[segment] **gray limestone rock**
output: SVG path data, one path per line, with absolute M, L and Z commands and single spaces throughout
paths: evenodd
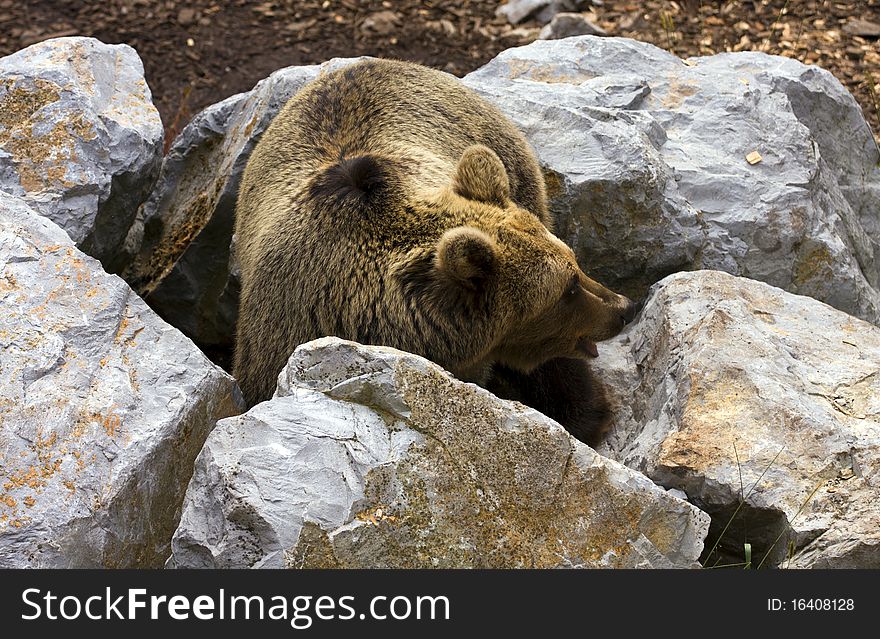
M 30 206 L 63 228 L 82 251 L 99 259 L 108 271 L 119 271 L 129 259 L 122 247 L 140 204 L 146 199 L 157 175 L 162 154 L 163 127 L 143 74 L 143 66 L 135 50 L 126 45 L 106 45 L 92 38 L 68 37 L 44 41 L 0 59 L 0 190 L 25 199 Z
M 616 339 L 600 344 L 594 370 L 609 390 L 617 416 L 616 426 L 599 451 L 645 474 L 664 487 L 680 490 L 714 518 L 707 544 L 711 550 L 723 529 L 730 523 L 709 563 L 743 562 L 743 542 L 752 543 L 752 564 L 798 567 L 880 567 L 880 513 L 877 497 L 880 486 L 880 329 L 807 297 L 797 296 L 765 284 L 712 270 L 672 275 L 655 286 L 639 320 Z
M 857 102 L 829 72 L 787 58 L 744 52 L 683 60 L 651 45 L 626 39 L 588 36 L 532 44 L 504 52 L 464 81 L 493 102 L 525 132 L 544 168 L 559 236 L 574 248 L 584 268 L 602 282 L 633 297 L 643 296 L 649 285 L 672 272 L 705 268 L 723 270 L 821 300 L 872 323 L 880 321 L 880 179 L 877 149 Z
M 584 35 L 598 35 L 603 36 L 608 34 L 600 27 L 594 24 L 586 14 L 564 12 L 554 15 L 551 21 L 540 30 L 539 39 L 551 40 Z
M 533 18 L 541 24 L 548 24 L 559 12 L 570 12 L 580 10 L 593 4 L 587 0 L 508 0 L 496 9 L 496 15 L 505 17 L 512 24 L 518 24 L 528 19 Z
M 0 568 L 112 567 L 159 567 L 165 562 L 195 458 L 216 420 L 240 412 L 240 395 L 233 379 L 208 361 L 188 339 L 159 319 L 120 278 L 105 273 L 97 261 L 79 251 L 61 228 L 32 209 L 27 202 L 0 192 Z
M 221 421 L 212 433 L 196 463 L 169 565 L 183 567 L 694 567 L 709 521 L 705 514 L 632 471 L 572 439 L 561 426 L 523 405 L 501 400 L 475 385 L 462 383 L 424 358 L 390 349 L 325 338 L 299 346 L 280 376 L 276 396 L 241 416 Z

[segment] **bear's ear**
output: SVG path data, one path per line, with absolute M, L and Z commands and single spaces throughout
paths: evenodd
M 510 188 L 508 176 L 505 167 L 495 152 L 483 145 L 474 145 L 465 149 L 458 163 L 453 181 L 453 190 L 462 197 L 487 203 L 503 206 L 510 200 Z
M 485 233 L 473 227 L 459 227 L 447 230 L 438 242 L 435 258 L 435 268 L 455 283 L 473 291 L 481 290 L 496 270 L 497 252 L 494 240 Z
M 310 186 L 310 193 L 312 197 L 320 200 L 349 201 L 362 205 L 375 205 L 386 200 L 398 190 L 400 181 L 396 168 L 391 160 L 373 155 L 362 155 L 346 159 L 342 159 L 325 169 L 314 178 Z

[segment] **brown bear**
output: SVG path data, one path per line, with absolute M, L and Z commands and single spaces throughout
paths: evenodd
M 316 78 L 286 104 L 263 135 L 247 163 L 237 200 L 236 231 L 242 283 L 234 372 L 249 405 L 271 398 L 279 373 L 297 345 L 328 334 L 368 344 L 389 346 L 428 357 L 461 379 L 481 384 L 509 398 L 521 400 L 557 419 L 577 437 L 591 444 L 609 417 L 601 387 L 591 377 L 585 359 L 597 356 L 596 342 L 616 335 L 634 313 L 634 304 L 584 275 L 569 247 L 552 234 L 541 170 L 526 140 L 499 111 L 450 75 L 414 64 L 387 60 L 366 60 Z

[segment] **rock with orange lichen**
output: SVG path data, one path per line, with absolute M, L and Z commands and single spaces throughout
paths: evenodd
M 707 515 L 636 473 L 571 438 L 559 424 L 520 404 L 501 400 L 476 385 L 460 382 L 426 359 L 393 349 L 325 338 L 299 346 L 280 375 L 276 396 L 240 416 L 221 421 L 209 437 L 195 465 L 169 564 L 176 567 L 383 567 L 408 568 L 693 567 L 700 554 L 708 524 Z
M 194 459 L 217 419 L 238 413 L 238 391 L 231 377 L 209 362 L 193 343 L 157 317 L 119 277 L 106 274 L 96 260 L 80 252 L 61 228 L 32 209 L 28 203 L 0 191 L 0 567 L 157 567 L 165 561 Z
M 600 356 L 593 361 L 594 370 L 605 381 L 618 415 L 615 428 L 599 451 L 647 474 L 661 486 L 684 491 L 689 499 L 714 517 L 707 546 L 714 546 L 726 526 L 715 553 L 705 558 L 710 565 L 744 562 L 744 543 L 751 543 L 753 568 L 767 556 L 763 566 L 880 568 L 880 510 L 877 498 L 880 487 L 880 329 L 814 300 L 785 292 L 765 284 L 711 270 L 669 276 L 655 287 L 638 321 L 615 339 L 599 345 Z
M 33 208 L 63 228 L 81 250 L 101 260 L 107 270 L 117 271 L 127 263 L 123 245 L 139 205 L 145 200 L 155 180 L 161 159 L 163 127 L 143 74 L 143 66 L 136 52 L 128 45 L 106 45 L 92 38 L 68 37 L 44 41 L 0 59 L 0 190 L 25 199 Z

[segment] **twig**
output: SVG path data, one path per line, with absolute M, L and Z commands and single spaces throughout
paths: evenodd
M 778 15 L 771 26 L 770 31 L 769 37 L 765 40 L 764 44 L 767 45 L 767 52 L 769 52 L 770 41 L 772 38 L 777 25 L 785 13 L 787 9 L 788 4 L 788 0 L 786 0 Z

